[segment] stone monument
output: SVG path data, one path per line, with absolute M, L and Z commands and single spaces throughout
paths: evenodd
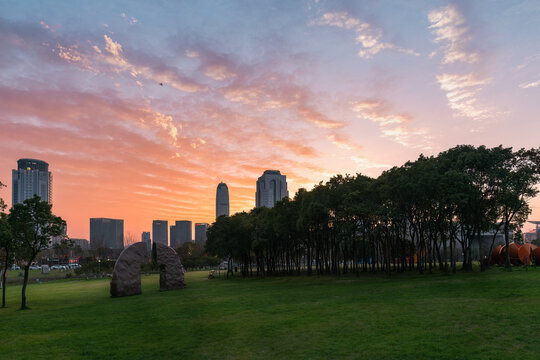
M 160 291 L 181 289 L 185 287 L 184 276 L 185 270 L 182 265 L 179 257 L 175 250 L 168 246 L 161 243 L 154 243 L 153 252 L 153 259 L 160 269 Z
M 110 285 L 110 290 L 111 296 L 116 297 L 128 296 L 141 294 L 141 278 L 140 271 L 141 265 L 147 263 L 149 259 L 147 251 L 146 244 L 142 242 L 133 244 L 123 250 L 117 260 L 114 268 Z

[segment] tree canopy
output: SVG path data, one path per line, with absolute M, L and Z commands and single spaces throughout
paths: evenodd
M 51 210 L 52 205 L 47 202 L 41 200 L 39 196 L 35 195 L 34 197 L 26 200 L 21 204 L 15 204 L 11 210 L 8 219 L 15 244 L 17 258 L 20 260 L 24 267 L 24 278 L 22 290 L 22 296 L 21 309 L 26 309 L 26 288 L 28 281 L 28 274 L 30 265 L 35 261 L 37 255 L 43 250 L 47 249 L 50 245 L 53 236 L 61 236 L 66 224 L 60 217 L 53 215 Z
M 490 248 L 482 249 L 480 240 L 479 258 L 473 259 L 472 250 L 473 243 L 483 233 L 490 231 L 494 238 L 503 232 L 508 249 L 511 231 L 520 229 L 531 210 L 527 202 L 538 193 L 536 186 L 540 181 L 540 148 L 514 151 L 510 148 L 461 145 L 440 153 L 438 156 L 421 156 L 416 160 L 383 172 L 377 179 L 360 174 L 335 176 L 325 183 L 320 183 L 311 190 L 299 189 L 293 199 L 284 199 L 271 208 L 257 208 L 228 217 L 219 217 L 208 230 L 206 252 L 239 263 L 244 276 L 255 267 L 257 275 L 294 274 L 302 271 L 335 274 L 365 271 L 402 271 L 416 269 L 421 272 L 430 271 L 435 267 L 447 272 L 456 271 L 456 261 L 461 260 L 464 270 L 471 270 L 473 260 L 482 260 L 482 255 L 491 253 L 493 241 Z M 507 254 L 507 268 L 511 264 Z

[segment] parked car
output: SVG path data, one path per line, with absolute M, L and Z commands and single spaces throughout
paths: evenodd
M 71 269 L 76 269 L 80 267 L 80 264 L 70 264 L 69 267 Z
M 36 265 L 32 265 L 28 268 L 31 270 L 40 270 L 41 268 L 40 266 Z
M 18 265 L 14 264 L 13 264 L 11 268 L 11 270 L 19 270 L 21 269 Z

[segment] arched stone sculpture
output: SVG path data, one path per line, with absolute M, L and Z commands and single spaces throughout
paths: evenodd
M 134 244 L 133 244 L 123 250 L 117 260 L 113 272 L 112 279 L 110 285 L 110 292 L 112 297 L 120 297 L 142 294 L 141 285 L 141 278 L 140 271 L 141 265 L 147 263 L 149 259 L 145 243 L 139 242 Z
M 181 263 L 180 259 L 175 250 L 168 246 L 161 243 L 154 243 L 153 252 L 153 259 L 158 265 L 160 269 L 160 291 L 181 289 L 185 287 L 184 276 L 185 271 Z

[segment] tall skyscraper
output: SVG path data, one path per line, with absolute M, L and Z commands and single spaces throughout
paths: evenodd
M 145 243 L 147 248 L 147 251 L 151 251 L 152 244 L 151 243 L 151 237 L 150 232 L 142 232 L 141 238 L 141 242 Z
M 164 220 L 154 220 L 152 224 L 152 238 L 154 243 L 158 242 L 162 243 L 166 245 L 169 245 L 168 238 L 168 221 Z
M 31 159 L 19 159 L 17 162 L 17 170 L 13 169 L 12 172 L 12 207 L 16 204 L 21 203 L 25 200 L 31 198 L 35 195 L 40 196 L 41 200 L 52 204 L 52 177 L 51 173 L 48 169 L 49 164 L 41 160 Z
M 228 188 L 226 184 L 222 182 L 220 182 L 217 187 L 216 198 L 216 219 L 220 216 L 222 215 L 229 216 L 229 193 Z
M 195 243 L 199 244 L 202 248 L 206 242 L 207 237 L 206 232 L 208 228 L 208 223 L 196 223 L 195 226 Z
M 170 227 L 170 247 L 176 249 L 182 246 L 186 242 L 192 242 L 192 225 L 191 221 L 184 220 L 182 221 L 176 221 L 175 224 Z
M 90 218 L 90 247 L 94 250 L 101 248 L 105 248 L 119 250 L 124 248 L 124 223 L 123 219 L 95 218 Z
M 281 175 L 280 171 L 274 170 L 266 170 L 261 177 L 258 178 L 256 185 L 256 207 L 273 207 L 276 202 L 288 196 L 287 184 L 285 175 Z

